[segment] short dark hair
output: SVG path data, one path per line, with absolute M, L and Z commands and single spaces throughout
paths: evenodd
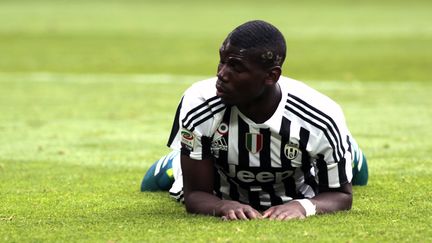
M 252 20 L 254 21 L 249 21 L 235 28 L 227 37 L 224 43 L 227 43 L 238 48 L 244 49 L 248 52 L 251 52 L 254 57 L 258 58 L 257 60 L 262 63 L 264 67 L 282 66 L 286 56 L 286 43 L 283 35 L 276 27 L 269 23 L 261 20 Z

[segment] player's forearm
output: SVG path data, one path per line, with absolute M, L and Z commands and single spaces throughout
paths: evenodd
M 321 214 L 325 213 L 329 213 L 351 209 L 352 203 L 352 194 L 348 192 L 323 192 L 311 199 L 312 203 L 315 204 L 316 208 L 316 213 Z
M 220 216 L 221 213 L 219 209 L 222 201 L 221 199 L 209 193 L 200 191 L 192 191 L 194 192 L 190 192 L 185 195 L 185 204 L 187 212 L 191 213 L 209 215 L 216 216 Z

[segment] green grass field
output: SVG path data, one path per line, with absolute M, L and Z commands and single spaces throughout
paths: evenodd
M 432 242 L 432 128 L 432 45 L 432 1 L 312 1 L 287 3 L 283 1 L 221 1 L 217 2 L 187 1 L 28 1 L 0 0 L 0 242 L 94 242 L 253 242 L 257 241 L 394 242 Z M 352 211 L 308 218 L 302 221 L 278 222 L 268 221 L 224 222 L 216 218 L 186 214 L 182 205 L 171 200 L 167 193 L 140 193 L 139 188 L 140 180 L 148 167 L 168 150 L 165 146 L 176 106 L 183 91 L 193 82 L 215 74 L 219 44 L 234 27 L 250 19 L 265 19 L 277 25 L 286 36 L 289 50 L 283 74 L 303 81 L 335 99 L 343 107 L 350 129 L 368 156 L 370 171 L 369 186 L 354 188 L 354 203 Z

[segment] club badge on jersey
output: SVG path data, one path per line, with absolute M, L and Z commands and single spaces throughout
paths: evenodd
M 182 129 L 181 132 L 181 143 L 182 147 L 187 148 L 189 150 L 193 150 L 194 146 L 194 134 L 191 132 L 185 129 Z
M 299 150 L 298 145 L 297 145 L 293 143 L 287 143 L 286 145 L 285 143 L 284 152 L 285 156 L 290 160 L 292 160 L 296 159 L 299 154 Z

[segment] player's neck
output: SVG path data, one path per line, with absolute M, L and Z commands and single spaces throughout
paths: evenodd
M 258 98 L 248 104 L 242 105 L 237 106 L 238 108 L 243 114 L 256 123 L 263 123 L 272 117 L 279 105 L 282 95 L 279 85 L 276 83 L 272 88 L 267 90 Z

